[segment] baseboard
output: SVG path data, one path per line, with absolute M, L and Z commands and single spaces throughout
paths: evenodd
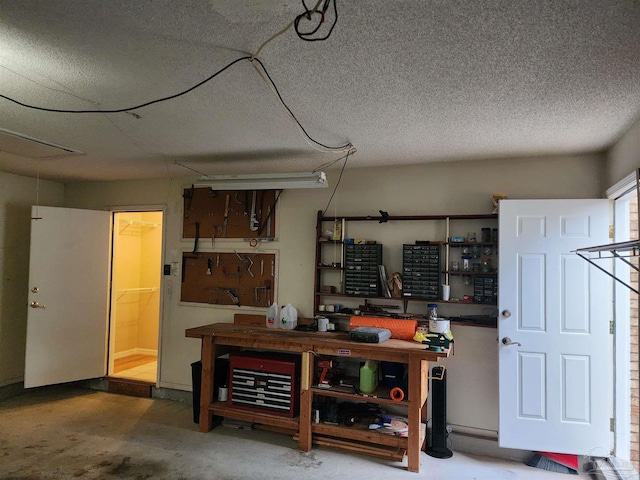
M 470 435 L 462 433 L 455 433 L 455 431 L 449 434 L 450 446 L 450 450 L 461 452 L 510 460 L 524 462 L 528 461 L 534 453 L 527 450 L 510 449 L 499 447 L 497 439 L 484 438 L 474 435 Z
M 130 356 L 137 355 L 157 356 L 157 350 L 155 349 L 134 348 L 118 352 L 113 354 L 113 359 L 116 360 Z
M 13 397 L 19 395 L 24 392 L 24 382 L 20 381 L 15 383 L 10 384 L 0 387 L 0 400 L 2 400 Z

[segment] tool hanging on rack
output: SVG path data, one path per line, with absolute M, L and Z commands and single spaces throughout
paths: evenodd
M 183 280 L 181 290 L 181 301 L 190 302 L 227 305 L 230 298 L 235 305 L 251 306 L 258 308 L 268 307 L 274 301 L 274 279 L 271 275 L 275 275 L 275 257 L 274 253 L 233 251 L 227 252 L 183 252 Z M 268 269 L 267 262 L 271 262 L 272 273 Z M 260 269 L 252 269 L 259 264 Z M 216 293 L 212 299 L 211 293 Z M 236 298 L 230 297 L 229 292 Z
M 223 225 L 223 236 L 226 237 L 227 231 L 228 222 L 229 206 L 229 195 L 226 195 L 225 206 L 224 216 Z
M 221 287 L 210 287 L 208 290 L 212 293 L 216 294 L 217 293 L 222 293 L 228 296 L 232 301 L 234 305 L 240 306 L 239 296 L 238 296 L 236 292 L 232 289 Z
M 256 212 L 256 202 L 257 192 L 254 190 L 252 194 L 251 216 L 250 219 L 250 230 L 253 231 L 257 231 L 259 227 L 259 223 L 257 219 Z
M 238 258 L 246 267 L 249 274 L 253 279 L 255 276 L 251 269 L 253 265 L 253 260 L 249 257 L 248 256 L 242 257 L 238 252 L 234 250 L 235 253 Z

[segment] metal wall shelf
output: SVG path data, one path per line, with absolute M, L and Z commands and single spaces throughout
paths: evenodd
M 639 290 L 635 288 L 605 269 L 600 265 L 596 263 L 596 260 L 604 260 L 619 259 L 631 268 L 636 272 L 640 271 L 638 265 L 633 263 L 629 259 L 640 257 L 640 240 L 626 241 L 577 249 L 573 252 L 615 280 L 628 288 L 636 294 L 640 294 Z M 640 207 L 640 168 L 636 170 L 636 196 Z M 638 228 L 640 232 L 640 215 L 637 216 Z

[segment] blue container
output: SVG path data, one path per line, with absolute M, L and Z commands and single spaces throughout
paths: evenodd
M 385 361 L 381 362 L 382 382 L 385 387 L 392 388 L 403 385 L 404 381 L 405 371 L 405 364 L 401 363 L 389 362 Z

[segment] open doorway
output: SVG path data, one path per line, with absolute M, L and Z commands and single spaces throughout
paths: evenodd
M 157 384 L 158 345 L 160 309 L 163 211 L 127 211 L 114 213 L 113 234 L 112 279 L 110 319 L 108 376 Z

